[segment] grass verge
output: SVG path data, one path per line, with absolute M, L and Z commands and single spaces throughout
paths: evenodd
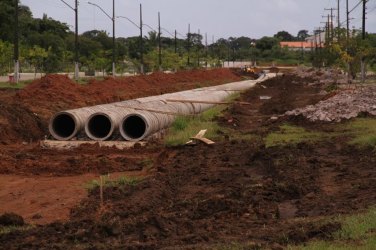
M 322 139 L 326 137 L 326 134 L 321 132 L 314 132 L 305 130 L 304 128 L 291 125 L 287 124 L 283 124 L 285 125 L 280 126 L 280 131 L 275 132 L 268 134 L 264 140 L 265 142 L 266 147 L 270 147 L 280 145 L 291 144 L 295 144 L 306 141 L 317 141 Z
M 269 134 L 264 139 L 266 147 L 291 144 L 296 144 L 302 142 L 309 142 L 307 141 L 315 142 L 327 139 L 332 139 L 338 137 L 348 137 L 348 144 L 363 147 L 376 147 L 376 118 L 357 118 L 344 123 L 334 125 L 330 131 L 331 132 L 319 131 L 309 131 L 302 127 L 286 124 L 280 126 L 280 130 Z
M 168 133 L 165 138 L 165 144 L 169 146 L 173 146 L 185 144 L 189 139 L 191 137 L 197 134 L 201 129 L 208 129 L 204 137 L 214 140 L 219 137 L 218 132 L 220 129 L 219 125 L 213 119 L 221 114 L 221 112 L 227 107 L 224 105 L 219 105 L 208 110 L 202 113 L 197 116 L 191 117 L 183 116 L 185 117 L 177 117 L 174 122 L 170 128 Z
M 369 209 L 367 213 L 362 214 L 346 216 L 339 216 L 338 218 L 334 219 L 342 224 L 342 229 L 334 234 L 334 241 L 313 241 L 301 246 L 289 246 L 288 249 L 293 250 L 297 249 L 316 250 L 320 250 L 329 249 L 333 250 L 362 249 L 362 250 L 375 249 L 376 243 L 376 207 Z
M 18 89 L 21 89 L 25 87 L 33 81 L 34 80 L 27 80 L 25 81 L 21 81 L 17 83 L 1 82 L 0 84 L 0 88 Z
M 363 147 L 376 147 L 376 119 L 374 118 L 358 118 L 353 120 L 348 123 L 341 125 L 340 125 L 338 130 L 351 137 L 350 141 L 349 142 L 350 144 L 357 145 Z

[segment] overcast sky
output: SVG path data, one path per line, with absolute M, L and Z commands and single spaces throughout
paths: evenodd
M 117 16 L 125 16 L 139 24 L 139 4 L 143 5 L 143 18 L 145 23 L 156 29 L 158 22 L 158 10 L 161 14 L 161 26 L 172 33 L 176 29 L 180 34 L 186 35 L 189 23 L 191 27 L 191 32 L 196 32 L 200 29 L 201 34 L 207 33 L 209 42 L 213 39 L 245 36 L 253 38 L 260 38 L 264 36 L 271 36 L 284 29 L 295 36 L 299 30 L 306 29 L 311 32 L 315 27 L 324 26 L 320 22 L 327 20 L 320 16 L 330 14 L 324 8 L 336 8 L 338 0 L 115 0 L 115 10 Z M 35 18 L 41 18 L 44 13 L 55 19 L 68 24 L 74 31 L 74 12 L 70 9 L 60 0 L 21 0 L 22 4 L 29 6 Z M 94 6 L 88 4 L 86 0 L 79 0 L 79 34 L 92 29 L 105 30 L 112 36 L 112 23 L 110 19 Z M 136 26 L 124 19 L 118 18 L 116 22 L 116 37 L 138 36 L 139 32 Z M 368 4 L 367 31 L 376 33 L 376 0 L 370 0 Z M 351 27 L 361 28 L 361 5 L 351 13 Z M 89 0 L 99 5 L 112 17 L 112 0 Z M 345 21 L 345 0 L 340 0 L 341 21 Z M 351 10 L 360 0 L 349 0 Z M 74 5 L 74 0 L 64 0 L 69 4 Z M 151 30 L 145 26 L 145 33 Z M 165 36 L 169 36 L 167 32 L 162 32 Z

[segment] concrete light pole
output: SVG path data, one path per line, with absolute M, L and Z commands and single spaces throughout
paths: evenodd
M 94 3 L 90 2 L 87 2 L 87 3 L 96 7 L 100 9 L 108 18 L 112 20 L 113 26 L 112 42 L 113 44 L 112 62 L 112 74 L 115 78 L 116 73 L 115 60 L 116 55 L 115 57 L 116 50 L 115 45 L 115 0 L 113 0 L 113 15 L 112 17 L 98 5 Z
M 78 0 L 75 0 L 75 7 L 73 7 L 69 4 L 63 0 L 59 0 L 62 2 L 71 9 L 75 12 L 75 64 L 74 79 L 77 81 L 79 78 L 79 58 L 78 41 Z

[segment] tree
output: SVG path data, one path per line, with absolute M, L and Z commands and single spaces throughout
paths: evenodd
M 262 50 L 260 51 L 270 50 L 275 46 L 279 45 L 278 44 L 278 40 L 276 38 L 268 37 L 264 37 L 262 38 L 256 42 L 256 48 Z
M 308 30 L 300 30 L 297 35 L 297 39 L 300 41 L 305 41 L 306 38 L 309 37 Z
M 2 42 L 0 39 L 0 75 L 1 75 L 7 72 L 10 72 L 10 65 L 12 64 L 13 56 L 13 46 L 8 42 Z
M 278 33 L 274 35 L 274 38 L 276 38 L 282 41 L 294 41 L 295 39 L 295 37 L 291 35 L 291 34 L 286 31 L 279 31 Z
M 28 55 L 27 53 L 26 58 L 34 67 L 34 74 L 36 78 L 37 71 L 42 68 L 43 62 L 48 56 L 48 51 L 36 45 L 33 46 L 33 47 L 28 50 Z

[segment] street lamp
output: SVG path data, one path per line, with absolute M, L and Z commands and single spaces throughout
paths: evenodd
M 100 9 L 106 16 L 112 20 L 113 26 L 113 45 L 112 62 L 112 74 L 115 78 L 115 69 L 116 71 L 115 64 L 115 0 L 113 0 L 113 15 L 112 17 L 98 5 L 94 3 L 90 2 L 87 2 L 87 3 L 96 7 Z
M 19 80 L 19 38 L 18 23 L 18 19 L 19 15 L 18 10 L 19 6 L 18 5 L 18 0 L 16 0 L 15 3 L 15 24 L 14 43 L 14 80 L 17 84 Z
M 127 17 L 125 16 L 117 16 L 117 18 L 122 18 L 127 20 L 140 30 L 140 37 L 139 35 L 140 41 L 140 62 L 141 66 L 140 69 L 140 73 L 143 74 L 144 72 L 143 52 L 143 32 L 142 30 L 143 26 L 149 26 L 147 25 L 142 23 L 142 6 L 140 3 L 140 25 L 138 25 L 133 21 Z
M 174 38 L 174 46 L 175 50 L 174 48 L 175 53 L 177 53 L 177 32 L 175 29 L 175 34 L 173 34 L 166 29 L 162 27 L 161 28 L 161 29 L 168 33 L 170 35 Z
M 75 12 L 75 68 L 74 79 L 77 80 L 78 80 L 79 76 L 79 60 L 78 43 L 78 0 L 75 0 L 75 6 L 74 8 L 66 2 L 63 0 L 59 0 L 62 2 Z

